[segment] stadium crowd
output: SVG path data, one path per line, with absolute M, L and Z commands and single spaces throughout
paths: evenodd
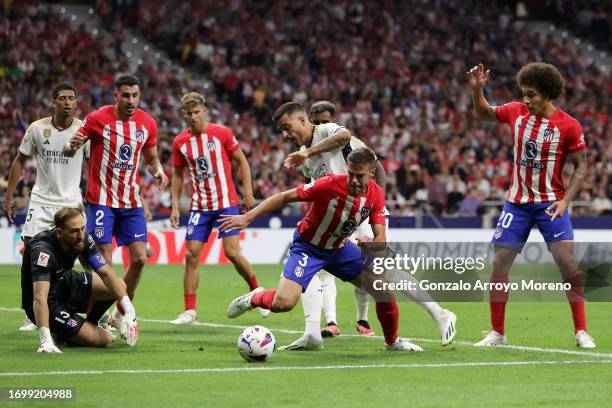
M 289 3 L 265 1 L 228 1 L 194 7 L 190 2 L 170 3 L 158 0 L 122 2 L 99 0 L 95 7 L 109 34 L 93 36 L 83 27 L 73 31 L 59 16 L 28 1 L 15 1 L 0 20 L 0 176 L 4 181 L 28 123 L 49 114 L 51 86 L 64 79 L 78 86 L 80 118 L 98 106 L 112 102 L 112 74 L 128 69 L 129 61 L 119 45 L 127 27 L 137 30 L 190 71 L 208 79 L 213 86 L 207 90 L 197 78 L 146 58 L 137 73 L 142 82 L 142 106 L 157 120 L 160 131 L 159 151 L 167 173 L 171 174 L 171 141 L 183 126 L 178 99 L 189 90 L 205 92 L 211 112 L 209 120 L 229 126 L 237 136 L 252 168 L 255 198 L 263 198 L 302 182 L 303 175 L 281 168 L 290 148 L 279 136 L 270 119 L 275 107 L 290 99 L 307 104 L 321 98 L 335 102 L 339 121 L 376 151 L 388 173 L 387 196 L 392 214 L 411 214 L 418 203 L 428 203 L 436 213 L 468 215 L 479 214 L 483 200 L 502 200 L 509 181 L 512 156 L 510 129 L 504 125 L 481 126 L 474 116 L 465 71 L 480 60 L 492 71 L 488 89 L 490 102 L 499 104 L 520 98 L 513 76 L 524 63 L 541 59 L 557 66 L 566 78 L 566 91 L 557 104 L 581 121 L 588 142 L 589 174 L 577 200 L 592 202 L 592 206 L 574 208 L 575 213 L 601 214 L 612 210 L 612 133 L 610 126 L 612 79 L 600 73 L 584 53 L 533 32 L 506 6 L 476 1 L 416 1 L 408 6 L 393 2 L 317 1 L 297 0 Z M 170 190 L 156 191 L 143 171 L 144 195 L 151 207 L 162 213 L 170 211 Z M 22 191 L 26 195 L 29 175 L 25 176 Z M 566 182 L 571 171 L 571 163 L 564 170 Z

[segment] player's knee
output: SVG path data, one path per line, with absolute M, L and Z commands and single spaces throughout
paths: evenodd
M 293 308 L 297 302 L 297 299 L 293 299 L 289 297 L 282 296 L 278 296 L 278 292 L 272 303 L 271 307 L 271 311 L 276 313 L 287 312 L 293 309 Z
M 200 251 L 193 251 L 189 249 L 187 249 L 185 255 L 187 264 L 197 264 L 199 260 L 200 255 Z
M 147 263 L 147 259 L 146 252 L 144 252 L 144 253 L 136 255 L 130 259 L 130 266 L 132 270 L 134 270 L 141 271 Z

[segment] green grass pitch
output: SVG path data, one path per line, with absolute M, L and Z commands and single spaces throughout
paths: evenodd
M 264 320 L 254 311 L 232 321 L 225 317 L 227 303 L 246 291 L 246 285 L 230 266 L 202 266 L 198 299 L 199 325 L 177 327 L 166 323 L 182 311 L 182 266 L 147 266 L 134 303 L 140 322 L 140 336 L 136 348 L 130 348 L 120 339 L 107 349 L 64 348 L 61 355 L 37 354 L 38 333 L 16 331 L 24 317 L 17 309 L 20 303 L 18 266 L 1 266 L 0 273 L 0 387 L 70 387 L 76 390 L 76 401 L 68 403 L 39 403 L 34 406 L 124 407 L 305 406 L 482 406 L 608 406 L 612 397 L 608 381 L 612 373 L 612 309 L 610 303 L 589 303 L 587 307 L 590 331 L 599 347 L 590 353 L 575 348 L 569 307 L 566 302 L 509 303 L 507 314 L 507 333 L 513 348 L 479 349 L 471 346 L 489 328 L 488 303 L 443 303 L 458 315 L 458 333 L 455 343 L 447 347 L 439 346 L 436 327 L 427 314 L 415 304 L 402 302 L 400 306 L 400 333 L 426 349 L 423 353 L 394 353 L 385 351 L 381 338 L 362 338 L 355 336 L 353 287 L 338 281 L 338 319 L 343 335 L 325 341 L 325 350 L 305 352 L 276 351 L 270 361 L 262 364 L 247 364 L 237 353 L 236 342 L 242 326 L 261 324 L 271 329 L 279 346 L 290 343 L 304 327 L 301 304 L 291 313 L 272 315 Z M 260 283 L 267 287 L 276 286 L 280 272 L 279 265 L 255 266 Z M 378 334 L 382 334 L 372 304 L 369 318 Z M 24 403 L 10 406 L 28 406 Z

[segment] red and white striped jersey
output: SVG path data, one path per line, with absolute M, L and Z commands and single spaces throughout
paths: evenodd
M 321 249 L 330 249 L 342 247 L 358 226 L 369 217 L 370 224 L 380 224 L 385 225 L 385 194 L 372 178 L 364 196 L 353 196 L 348 193 L 347 174 L 330 174 L 307 184 L 297 187 L 297 195 L 300 201 L 313 202 L 307 214 L 298 224 L 297 229 L 302 238 Z
M 85 198 L 89 203 L 103 205 L 114 208 L 132 208 L 141 207 L 138 171 L 141 149 L 156 147 L 157 133 L 157 126 L 153 118 L 139 108 L 130 120 L 121 120 L 115 115 L 115 105 L 107 105 L 87 115 L 80 131 L 86 138 L 91 140 L 91 154 L 87 190 Z
M 567 155 L 576 152 L 586 149 L 584 137 L 582 128 L 576 119 L 557 107 L 555 113 L 547 118 L 542 116 L 530 114 L 524 103 L 513 102 L 495 108 L 498 121 L 511 125 L 514 144 L 514 158 L 513 171 L 510 188 L 506 195 L 506 199 L 514 204 L 531 203 L 538 203 L 561 200 L 565 194 L 562 178 L 562 171 Z
M 188 167 L 192 183 L 192 203 L 191 210 L 196 211 L 214 211 L 237 205 L 239 201 L 233 180 L 229 155 L 239 149 L 240 145 L 230 129 L 214 123 L 209 123 L 204 133 L 195 135 L 191 133 L 190 129 L 186 129 L 174 139 L 173 145 L 174 167 Z

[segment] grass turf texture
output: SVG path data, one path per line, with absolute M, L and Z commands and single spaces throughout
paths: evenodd
M 354 406 L 388 405 L 393 406 L 464 406 L 487 405 L 510 406 L 604 406 L 610 402 L 612 391 L 603 380 L 612 374 L 612 317 L 609 303 L 589 303 L 587 307 L 590 331 L 598 345 L 594 355 L 503 348 L 479 349 L 467 344 L 480 340 L 489 323 L 487 303 L 443 303 L 458 315 L 458 334 L 455 344 L 445 347 L 439 346 L 437 330 L 428 315 L 415 304 L 404 302 L 400 304 L 400 333 L 426 348 L 424 353 L 393 353 L 385 351 L 382 340 L 346 336 L 354 333 L 354 301 L 352 286 L 338 281 L 338 317 L 343 336 L 325 341 L 325 350 L 306 352 L 276 351 L 270 361 L 263 364 L 247 364 L 237 353 L 236 342 L 241 329 L 236 327 L 176 326 L 168 324 L 182 309 L 182 266 L 147 266 L 134 303 L 140 320 L 140 336 L 136 348 L 130 348 L 120 339 L 109 349 L 64 348 L 61 355 L 35 353 L 38 343 L 37 332 L 17 332 L 24 314 L 9 310 L 20 305 L 19 268 L 15 266 L 0 266 L 0 387 L 74 387 L 77 401 L 68 406 L 108 407 L 201 406 L 317 406 L 325 405 Z M 254 311 L 231 321 L 224 316 L 228 302 L 246 291 L 246 285 L 230 266 L 202 266 L 198 303 L 198 322 L 243 326 L 261 324 L 272 330 L 279 346 L 293 341 L 298 335 L 285 330 L 303 330 L 303 318 L 301 304 L 291 313 L 272 315 L 264 320 Z M 515 302 L 508 305 L 506 328 L 511 344 L 581 352 L 574 345 L 570 312 L 567 303 L 533 303 Z M 256 266 L 260 284 L 267 287 L 275 286 L 280 272 L 279 266 Z M 28 372 L 106 371 L 129 370 L 135 371 L 95 374 L 16 376 L 5 373 Z M 372 305 L 370 309 L 370 320 L 378 335 L 382 334 Z M 147 372 L 142 370 L 166 370 L 170 372 Z M 399 366 L 379 368 L 374 365 Z M 504 362 L 511 365 L 491 365 Z

